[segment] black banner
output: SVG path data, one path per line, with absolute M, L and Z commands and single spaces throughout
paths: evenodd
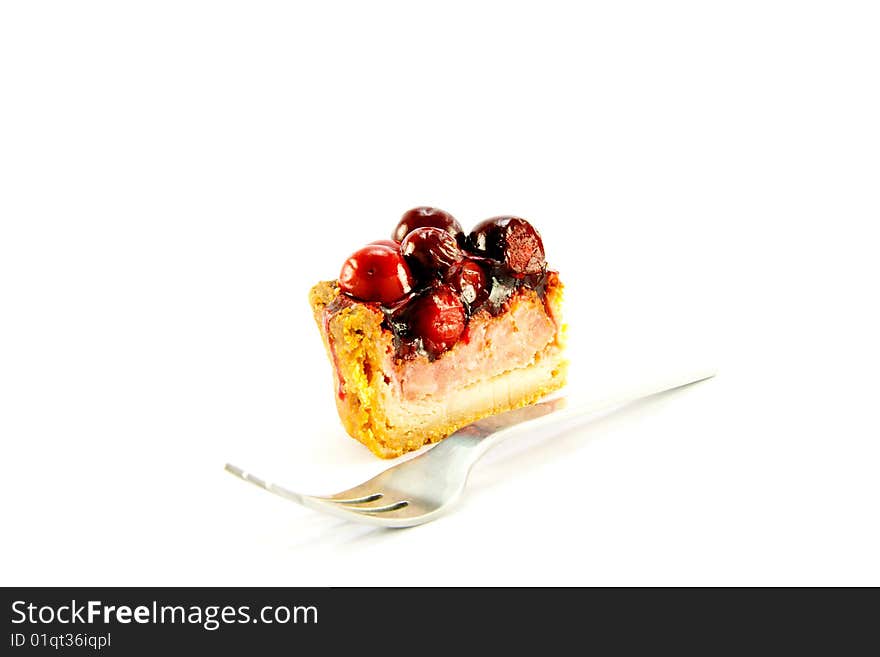
M 249 653 L 256 649 L 331 649 L 339 643 L 361 642 L 366 646 L 412 642 L 461 651 L 468 640 L 488 641 L 493 645 L 556 642 L 565 637 L 595 645 L 599 640 L 620 650 L 635 649 L 649 640 L 656 647 L 691 647 L 787 648 L 806 639 L 816 648 L 827 637 L 837 653 L 872 625 L 877 603 L 862 605 L 851 590 L 582 589 L 265 588 L 1 588 L 5 631 L 0 652 L 7 655 L 68 654 L 80 655 L 181 653 L 215 651 Z M 834 631 L 836 620 L 845 624 L 843 634 Z M 877 591 L 860 591 L 875 600 Z

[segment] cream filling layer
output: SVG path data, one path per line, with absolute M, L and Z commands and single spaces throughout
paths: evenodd
M 387 423 L 389 427 L 408 434 L 436 427 L 469 422 L 477 415 L 483 416 L 519 405 L 523 399 L 535 397 L 535 391 L 554 389 L 560 385 L 565 376 L 562 350 L 551 344 L 538 354 L 532 356 L 528 365 L 506 371 L 462 387 L 449 389 L 441 395 L 426 395 L 419 398 L 401 398 L 392 385 L 384 384 L 382 393 Z

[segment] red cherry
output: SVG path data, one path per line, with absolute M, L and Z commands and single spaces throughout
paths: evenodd
M 464 258 L 450 270 L 446 280 L 459 295 L 463 302 L 472 308 L 486 297 L 487 278 L 482 268 L 473 260 Z
M 397 250 L 385 245 L 370 244 L 353 253 L 343 264 L 339 277 L 339 286 L 341 290 L 360 300 L 367 301 L 377 301 L 383 304 L 389 304 L 398 300 L 411 291 L 413 283 L 412 275 L 406 262 Z
M 414 301 L 408 311 L 413 335 L 422 338 L 426 350 L 435 356 L 447 350 L 458 341 L 465 329 L 465 314 L 463 306 L 457 294 L 447 286 L 439 285 L 428 293 Z
M 444 230 L 457 239 L 463 235 L 462 227 L 452 215 L 440 209 L 426 206 L 421 206 L 410 210 L 403 214 L 392 235 L 392 239 L 398 242 L 402 242 L 406 235 L 417 228 L 426 227 L 432 227 Z
M 456 261 L 460 260 L 461 254 L 455 239 L 447 232 L 441 229 L 432 227 L 421 227 L 413 230 L 405 237 L 400 245 L 400 250 L 413 270 L 423 281 L 437 275 L 443 276 Z
M 529 222 L 522 218 L 505 216 L 488 219 L 478 224 L 466 239 L 467 249 L 476 254 L 504 262 L 512 273 L 520 275 L 541 273 L 546 265 L 543 243 L 539 234 Z

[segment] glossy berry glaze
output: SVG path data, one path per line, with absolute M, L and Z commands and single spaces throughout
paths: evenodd
M 424 354 L 433 360 L 467 336 L 468 320 L 481 310 L 497 316 L 517 289 L 533 289 L 544 299 L 547 271 L 542 241 L 537 231 L 525 219 L 509 216 L 494 217 L 481 222 L 466 236 L 453 216 L 437 208 L 419 207 L 405 213 L 392 233 L 392 240 L 378 240 L 353 253 L 344 263 L 338 281 L 342 294 L 325 310 L 330 315 L 355 302 L 373 304 L 385 314 L 385 326 L 393 332 L 398 358 L 408 358 Z

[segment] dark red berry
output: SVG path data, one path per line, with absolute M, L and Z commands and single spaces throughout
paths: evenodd
M 446 279 L 450 285 L 459 295 L 463 302 L 472 308 L 487 297 L 487 280 L 486 275 L 482 267 L 469 258 L 464 258 L 450 270 Z
M 405 237 L 400 245 L 400 250 L 410 266 L 412 271 L 423 281 L 436 277 L 443 277 L 451 266 L 461 258 L 461 252 L 455 239 L 447 232 L 441 229 L 432 227 L 421 227 L 413 230 Z
M 539 234 L 527 220 L 516 217 L 502 216 L 485 220 L 476 226 L 467 238 L 466 243 L 468 249 L 476 254 L 503 262 L 513 274 L 521 275 L 541 273 L 546 265 L 543 243 Z
M 462 227 L 454 217 L 449 213 L 437 208 L 422 206 L 410 210 L 404 213 L 392 234 L 392 239 L 397 242 L 402 242 L 406 235 L 417 228 L 426 227 L 432 227 L 444 230 L 457 239 L 463 234 Z
M 457 294 L 446 285 L 439 285 L 426 294 L 414 300 L 407 312 L 413 337 L 421 337 L 426 350 L 435 356 L 447 350 L 457 342 L 465 328 L 465 314 L 463 306 Z
M 375 301 L 385 304 L 390 304 L 400 299 L 412 289 L 413 282 L 412 275 L 406 262 L 398 250 L 385 245 L 370 244 L 353 253 L 343 264 L 339 277 L 339 286 L 341 290 L 360 300 L 367 301 Z

